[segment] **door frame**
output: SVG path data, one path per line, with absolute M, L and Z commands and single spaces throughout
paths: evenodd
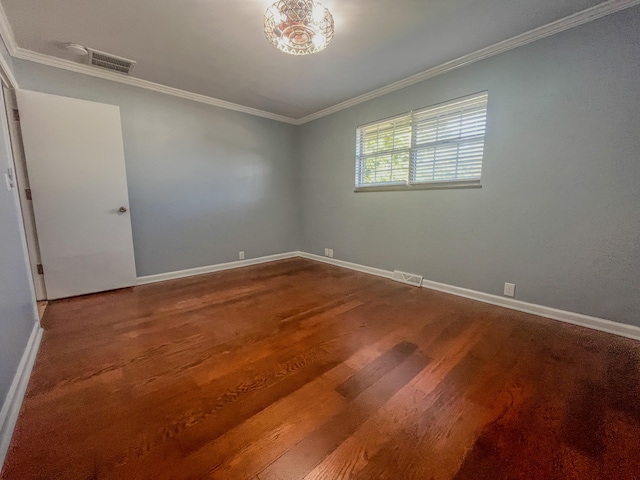
M 20 126 L 15 90 L 4 87 L 3 91 L 4 95 L 5 109 L 15 174 L 27 247 L 28 259 L 36 297 L 38 301 L 47 299 L 46 289 L 43 274 L 39 273 L 39 266 L 41 262 L 40 250 L 32 203 L 27 195 L 27 189 L 30 188 Z
M 5 87 L 11 90 L 18 88 L 17 82 L 9 66 L 2 55 L 0 55 L 0 86 Z M 5 135 L 7 147 L 6 152 L 9 162 L 9 167 L 13 167 L 15 173 L 15 160 L 10 141 L 9 122 L 7 121 L 7 128 L 0 128 L 0 135 Z M 30 292 L 33 299 L 32 305 L 33 309 L 34 321 L 39 322 L 39 315 L 35 292 L 35 282 L 30 268 L 27 268 L 28 274 L 31 278 L 30 287 Z M 25 228 L 22 224 L 19 232 L 22 243 L 25 266 L 28 267 L 31 265 L 31 261 L 28 249 Z M 20 211 L 24 222 L 24 214 L 16 187 L 14 187 L 14 199 L 17 211 Z M 4 91 L 2 95 L 4 99 Z

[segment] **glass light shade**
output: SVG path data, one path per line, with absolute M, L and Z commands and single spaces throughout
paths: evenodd
M 264 21 L 264 30 L 266 38 L 273 46 L 286 53 L 294 55 L 305 55 L 315 53 L 325 49 L 333 37 L 334 31 L 334 23 L 330 11 L 319 3 L 312 0 L 279 0 L 266 10 Z

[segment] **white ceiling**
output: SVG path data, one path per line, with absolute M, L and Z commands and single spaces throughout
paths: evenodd
M 300 118 L 483 48 L 599 4 L 604 0 L 323 0 L 334 15 L 336 34 L 326 51 L 303 57 L 294 57 L 279 51 L 266 42 L 262 30 L 263 13 L 273 0 L 1 0 L 19 47 L 60 58 L 74 59 L 60 44 L 73 42 L 138 61 L 133 76 L 164 85 L 293 118 Z

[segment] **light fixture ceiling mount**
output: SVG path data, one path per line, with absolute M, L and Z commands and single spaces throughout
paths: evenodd
M 65 43 L 64 46 L 67 50 L 75 55 L 84 56 L 88 55 L 88 51 L 87 48 L 79 44 L 68 42 L 70 43 Z
M 333 37 L 334 31 L 334 25 L 333 18 L 329 10 L 319 3 L 312 0 L 279 0 L 266 10 L 264 21 L 264 30 L 267 40 L 278 49 L 286 53 L 294 55 L 305 55 L 315 53 L 325 49 Z

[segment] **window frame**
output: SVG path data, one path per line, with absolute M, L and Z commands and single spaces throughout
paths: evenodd
M 405 191 L 418 190 L 474 188 L 482 188 L 481 181 L 482 174 L 480 170 L 480 177 L 472 179 L 464 179 L 454 178 L 447 180 L 417 182 L 413 180 L 416 174 L 416 165 L 415 156 L 419 148 L 425 148 L 426 144 L 416 145 L 415 128 L 416 124 L 415 115 L 437 109 L 445 106 L 484 96 L 486 97 L 484 133 L 475 137 L 482 140 L 482 157 L 480 163 L 481 171 L 484 164 L 484 160 L 488 111 L 488 89 L 471 94 L 449 100 L 425 107 L 360 125 L 356 129 L 355 192 Z M 410 153 L 407 179 L 403 182 L 391 182 L 367 184 L 360 184 L 364 167 L 363 163 L 365 159 L 386 154 L 392 154 L 396 150 L 366 155 L 362 155 L 361 131 L 365 128 L 403 119 L 407 118 L 411 127 L 410 136 Z M 431 142 L 435 147 L 447 144 L 461 144 L 473 141 L 473 136 L 467 136 L 453 140 L 437 141 Z M 458 153 L 456 159 L 460 158 Z

